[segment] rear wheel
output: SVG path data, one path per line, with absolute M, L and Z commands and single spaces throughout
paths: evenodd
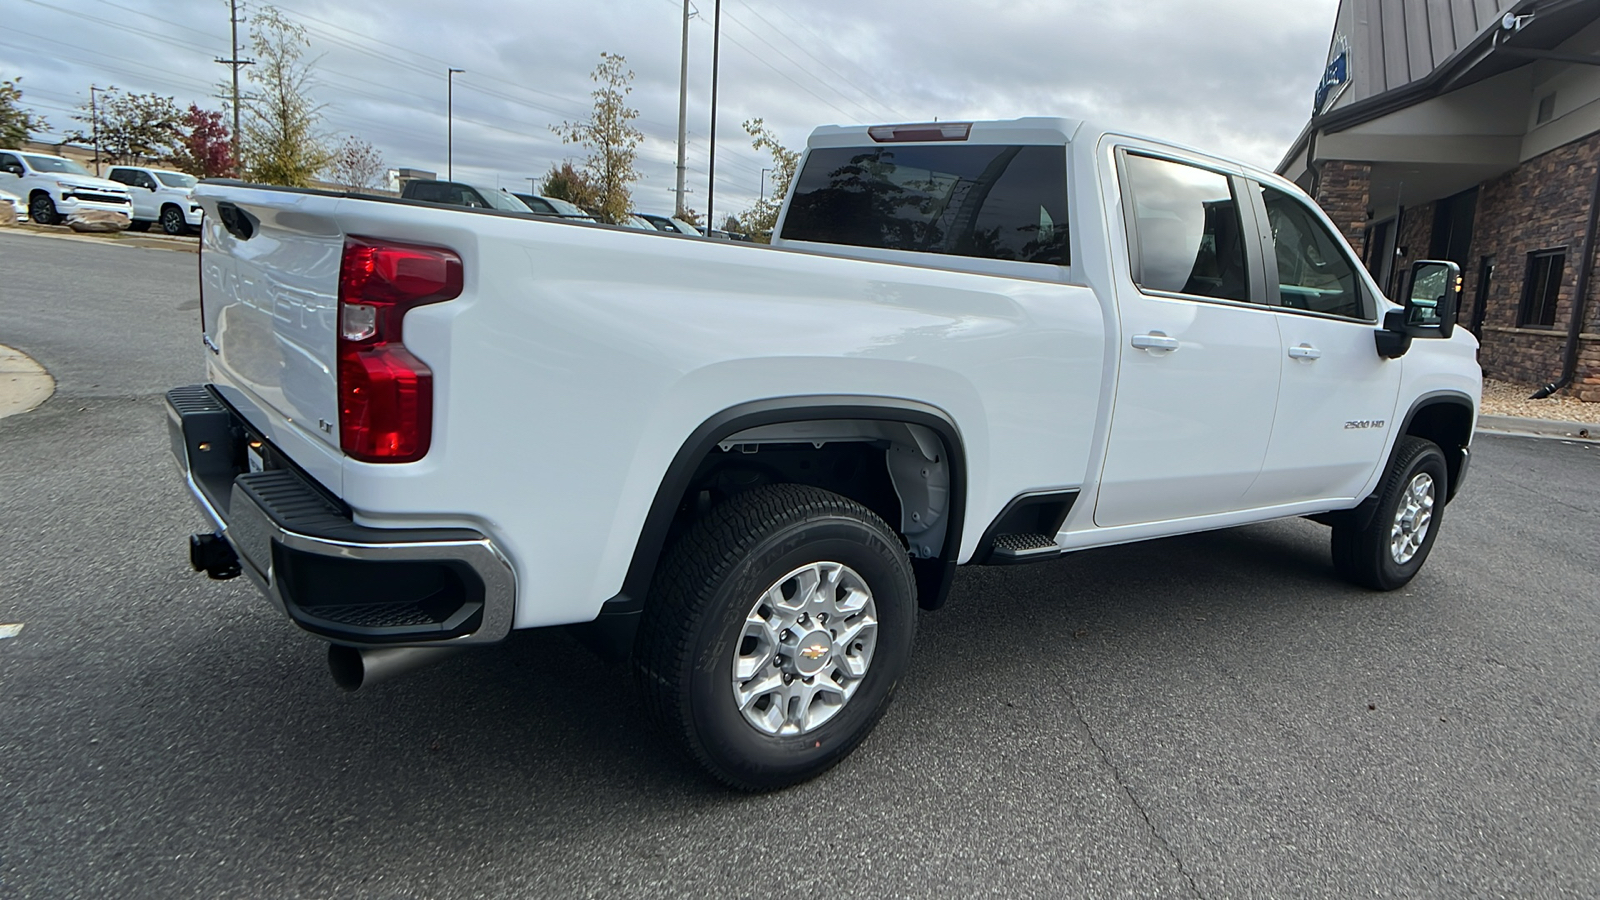
M 163 207 L 160 214 L 159 223 L 164 233 L 173 236 L 183 235 L 187 232 L 188 226 L 181 209 L 176 206 L 169 205 Z
M 886 523 L 858 502 L 818 488 L 771 484 L 732 497 L 690 528 L 663 561 L 641 623 L 635 659 L 641 685 L 658 719 L 700 765 L 721 782 L 746 791 L 772 790 L 814 777 L 843 759 L 866 737 L 883 713 L 909 659 L 915 620 L 915 581 L 904 546 Z
M 1378 510 L 1364 529 L 1347 524 L 1335 524 L 1332 535 L 1332 554 L 1336 571 L 1348 581 L 1376 590 L 1389 591 L 1403 587 L 1417 574 L 1431 550 L 1439 530 L 1448 484 L 1448 471 L 1444 455 L 1436 443 L 1408 435 L 1401 438 L 1388 471 L 1380 488 Z
M 60 223 L 60 216 L 53 201 L 49 195 L 41 191 L 35 193 L 30 197 L 29 208 L 30 219 L 37 224 L 48 225 L 55 225 Z

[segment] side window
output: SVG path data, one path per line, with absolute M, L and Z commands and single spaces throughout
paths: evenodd
M 129 170 L 117 168 L 112 170 L 105 176 L 110 180 L 125 184 L 133 184 L 131 176 L 132 174 Z
M 1132 235 L 1134 279 L 1143 289 L 1241 301 L 1251 300 L 1239 208 L 1227 175 L 1193 166 L 1129 153 L 1123 158 L 1132 215 L 1129 225 Z
M 1285 307 L 1359 319 L 1369 318 L 1353 265 L 1341 249 L 1336 238 L 1302 202 L 1284 192 L 1263 186 L 1262 193 L 1274 246 L 1278 275 L 1280 303 Z
M 152 176 L 147 173 L 141 172 L 137 176 L 137 186 L 145 188 L 154 191 L 159 188 Z
M 0 153 L 0 170 L 9 167 L 21 168 L 21 163 L 14 155 Z

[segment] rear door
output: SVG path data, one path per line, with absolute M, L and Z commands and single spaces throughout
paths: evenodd
M 1378 356 L 1373 337 L 1377 324 L 1377 302 L 1352 255 L 1323 219 L 1299 196 L 1251 181 L 1250 192 L 1264 226 L 1265 263 L 1273 301 L 1278 307 L 1283 371 L 1278 411 L 1261 476 L 1248 496 L 1252 507 L 1331 499 L 1355 499 L 1383 458 L 1388 434 L 1392 428 L 1403 362 Z
M 1237 173 L 1201 162 L 1123 148 L 1114 157 L 1126 227 L 1128 269 L 1116 271 L 1116 299 L 1121 322 L 1118 379 L 1109 438 L 1094 517 L 1097 526 L 1110 527 L 1223 513 L 1246 507 L 1245 496 L 1261 470 L 1272 429 L 1282 360 L 1276 315 L 1266 306 L 1259 241 L 1247 239 L 1257 233 L 1245 182 Z

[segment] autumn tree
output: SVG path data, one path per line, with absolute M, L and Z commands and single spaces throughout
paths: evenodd
M 553 164 L 541 183 L 539 189 L 541 195 L 565 200 L 587 210 L 599 207 L 599 190 L 584 171 L 574 167 L 570 159 L 557 164 Z
M 800 152 L 790 150 L 781 143 L 760 117 L 741 123 L 744 130 L 751 135 L 754 149 L 768 151 L 772 160 L 770 188 L 755 205 L 741 216 L 742 222 L 753 240 L 763 243 L 769 243 L 785 196 L 793 179 L 800 156 Z
M 336 150 L 328 170 L 329 179 L 349 191 L 361 191 L 380 187 L 388 168 L 381 154 L 372 144 L 349 134 Z
M 40 131 L 47 127 L 46 121 L 21 106 L 22 91 L 19 85 L 21 77 L 0 81 L 0 146 L 20 148 L 30 139 L 33 132 Z
M 96 92 L 98 97 L 81 105 L 72 118 L 86 126 L 67 135 L 67 141 L 78 143 L 95 143 L 110 164 L 139 164 L 171 155 L 178 146 L 182 132 L 183 113 L 172 97 L 155 94 L 126 93 L 113 86 Z
M 631 123 L 639 114 L 625 103 L 635 73 L 625 69 L 625 56 L 601 52 L 601 60 L 590 77 L 600 86 L 592 94 L 595 103 L 590 121 L 579 123 L 564 122 L 552 128 L 565 142 L 581 145 L 589 151 L 582 168 L 597 192 L 596 215 L 603 221 L 615 224 L 624 221 L 631 211 L 631 184 L 640 177 L 635 167 L 638 149 L 644 135 Z
M 309 95 L 313 84 L 310 67 L 302 58 L 308 43 L 303 26 L 289 20 L 276 7 L 266 6 L 251 19 L 250 33 L 256 63 L 247 70 L 252 86 L 251 95 L 242 102 L 247 119 L 241 124 L 244 162 L 250 180 L 304 188 L 334 160 L 335 152 L 318 129 L 323 109 Z
M 212 178 L 231 175 L 235 169 L 231 146 L 231 136 L 221 111 L 206 110 L 193 103 L 184 114 L 182 132 L 172 158 L 172 164 L 177 168 L 199 178 Z

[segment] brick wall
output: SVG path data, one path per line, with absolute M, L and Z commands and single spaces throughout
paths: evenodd
M 1369 205 L 1371 168 L 1370 164 L 1335 160 L 1322 163 L 1315 199 L 1340 230 L 1359 258 L 1365 256 L 1364 231 L 1368 224 L 1367 211 Z
M 1430 202 L 1422 205 L 1405 207 L 1397 228 L 1396 251 L 1390 283 L 1383 286 L 1388 296 L 1399 303 L 1403 298 L 1403 291 L 1409 287 L 1410 266 L 1413 261 L 1429 259 L 1436 205 Z
M 1467 322 L 1477 291 L 1478 261 L 1491 254 L 1496 262 L 1485 304 L 1480 360 L 1487 376 L 1541 384 L 1559 377 L 1566 334 L 1576 302 L 1576 288 L 1593 184 L 1600 155 L 1599 133 L 1541 155 L 1481 186 L 1475 220 L 1472 255 L 1463 295 Z M 1519 328 L 1516 323 L 1522 302 L 1530 252 L 1566 247 L 1567 252 L 1553 329 Z M 1600 339 L 1584 340 L 1577 379 L 1570 392 L 1587 400 L 1600 400 Z M 1594 331 L 1594 299 L 1600 292 L 1600 283 L 1592 275 L 1587 302 L 1588 328 Z

